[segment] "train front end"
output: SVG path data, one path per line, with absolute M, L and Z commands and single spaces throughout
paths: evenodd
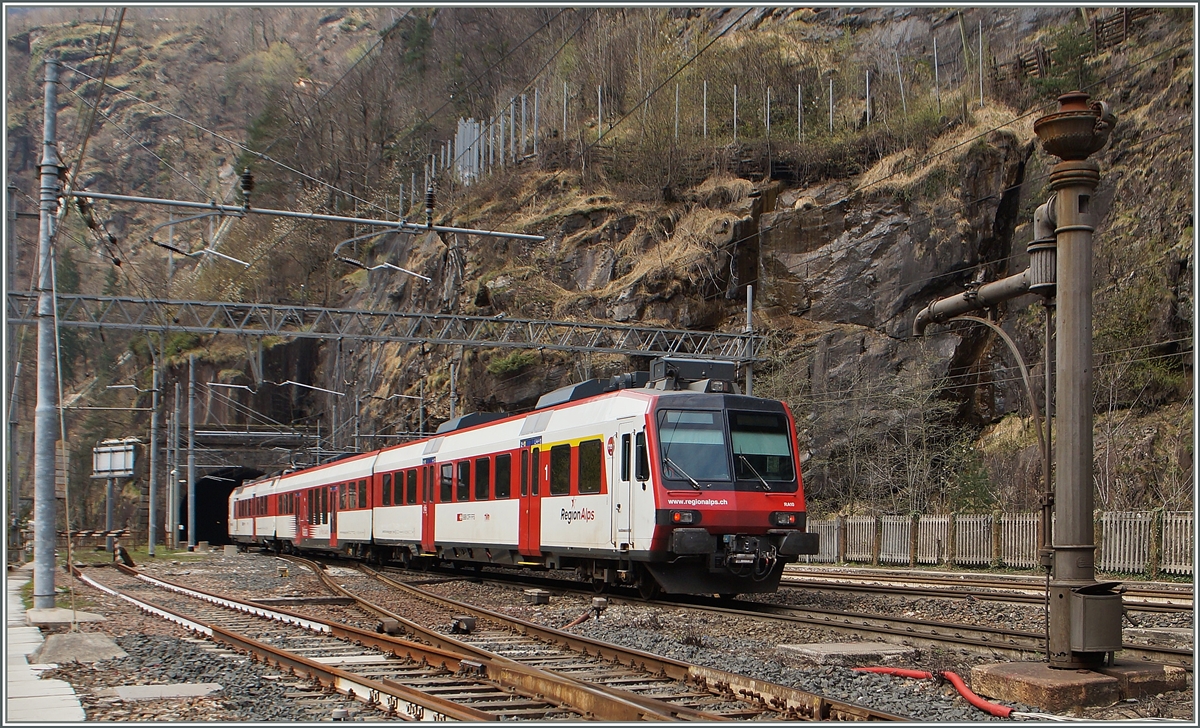
M 817 534 L 806 533 L 806 508 L 796 448 L 795 426 L 790 412 L 783 402 L 740 395 L 729 381 L 711 380 L 697 387 L 664 393 L 658 397 L 648 426 L 651 464 L 656 485 L 655 533 L 651 551 L 656 557 L 645 566 L 666 593 L 708 593 L 727 594 L 769 592 L 777 590 L 784 564 L 818 551 Z

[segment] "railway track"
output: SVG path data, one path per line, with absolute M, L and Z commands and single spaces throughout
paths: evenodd
M 476 620 L 470 632 L 451 637 L 387 609 L 331 578 L 315 562 L 288 557 L 313 569 L 331 591 L 358 600 L 359 606 L 393 622 L 390 627 L 445 649 L 468 651 L 478 655 L 553 671 L 602 690 L 618 692 L 633 701 L 658 700 L 721 719 L 824 720 L 904 720 L 908 719 L 789 687 L 608 644 L 449 599 L 395 580 L 368 567 L 359 567 L 363 574 L 389 590 L 389 607 L 401 596 L 437 605 L 445 612 Z
M 994 577 L 978 574 L 962 575 L 948 574 L 875 572 L 871 571 L 827 569 L 804 571 L 788 567 L 781 582 L 781 587 L 826 591 L 872 593 L 894 595 L 898 589 L 910 597 L 965 598 L 969 596 L 976 599 L 1025 604 L 1041 604 L 1045 598 L 1045 581 L 1036 577 Z M 1188 584 L 1180 588 L 1152 587 L 1127 582 L 1123 596 L 1123 603 L 1127 611 L 1154 612 L 1184 612 L 1193 610 L 1193 596 Z
M 816 627 L 836 633 L 859 637 L 866 635 L 873 639 L 906 646 L 955 648 L 1003 659 L 1025 660 L 1045 655 L 1045 637 L 1043 633 L 993 627 L 941 622 L 831 609 L 790 607 L 745 600 L 721 600 L 704 597 L 677 597 L 653 602 L 665 606 L 723 613 L 735 616 L 782 621 Z M 1189 649 L 1126 643 L 1117 655 L 1119 659 L 1176 666 L 1192 670 L 1195 654 Z M 508 585 L 531 586 L 583 594 L 590 593 L 590 587 L 565 580 L 486 572 L 471 577 Z M 612 592 L 609 599 L 633 603 L 648 603 L 631 594 Z M 894 596 L 896 591 L 894 586 L 888 594 Z M 912 594 L 904 589 L 905 597 Z
M 632 702 L 540 670 L 516 664 L 501 664 L 478 655 L 468 655 L 262 605 L 228 598 L 147 576 L 125 567 L 109 570 L 103 581 L 76 571 L 77 576 L 86 583 L 213 639 L 217 643 L 249 652 L 254 658 L 309 679 L 325 688 L 371 704 L 396 719 L 482 721 L 509 720 L 654 720 L 691 719 L 720 720 L 720 716 L 695 713 L 649 699 Z

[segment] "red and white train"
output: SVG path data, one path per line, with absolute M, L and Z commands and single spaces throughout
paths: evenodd
M 283 551 L 336 553 L 421 567 L 437 561 L 466 565 L 572 569 L 599 590 L 609 585 L 634 585 L 646 596 L 659 592 L 725 594 L 775 591 L 785 563 L 818 551 L 817 535 L 806 533 L 806 513 L 793 418 L 785 403 L 737 394 L 733 363 L 660 358 L 647 372 L 572 385 L 545 395 L 534 411 L 516 416 L 471 414 L 446 423 L 432 437 L 245 484 L 230 493 L 229 536 L 238 545 L 258 544 Z

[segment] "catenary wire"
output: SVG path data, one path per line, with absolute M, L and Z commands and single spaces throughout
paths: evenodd
M 123 133 L 132 141 L 169 169 L 202 195 L 207 196 L 207 192 L 174 166 L 140 141 L 135 138 L 133 134 L 115 122 L 110 116 L 92 106 L 73 88 L 67 88 L 70 93 L 79 99 L 81 103 L 99 113 L 110 125 Z

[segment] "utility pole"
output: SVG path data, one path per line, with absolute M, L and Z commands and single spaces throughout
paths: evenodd
M 9 407 L 7 452 L 9 457 L 10 508 L 8 512 L 10 517 L 10 531 L 9 544 L 10 554 L 15 554 L 19 562 L 23 558 L 20 540 L 20 492 L 18 476 L 16 440 L 17 436 L 18 414 L 17 416 L 19 383 L 21 367 L 19 360 L 15 366 L 12 390 Z
M 168 525 L 170 532 L 170 544 L 173 549 L 179 549 L 179 519 L 180 495 L 179 489 L 180 479 L 180 450 L 179 446 L 181 423 L 181 384 L 176 380 L 174 387 L 172 422 L 169 429 L 170 435 L 170 451 L 172 455 L 169 488 L 169 506 Z
M 194 551 L 197 541 L 195 531 L 195 522 L 196 518 L 195 505 L 196 496 L 195 485 L 195 355 L 189 355 L 188 415 L 187 492 L 188 523 L 187 528 L 188 552 Z
M 40 166 L 39 282 L 37 372 L 37 397 L 35 410 L 34 479 L 34 526 L 35 558 L 33 608 L 48 609 L 55 607 L 56 496 L 55 491 L 56 406 L 57 376 L 55 356 L 54 313 L 51 261 L 51 241 L 55 216 L 58 209 L 59 177 L 62 167 L 56 146 L 57 90 L 59 63 L 56 57 L 48 57 L 45 68 L 43 153 Z
M 745 330 L 748 335 L 753 335 L 753 330 L 752 310 L 753 304 L 753 285 L 748 284 L 746 287 L 746 321 Z M 753 379 L 752 366 L 752 362 L 748 360 L 746 364 L 745 374 L 746 396 L 752 396 Z M 747 353 L 749 357 L 753 357 L 753 349 Z M 748 340 L 751 347 L 753 342 L 752 338 Z
M 155 556 L 157 519 L 156 514 L 158 505 L 157 494 L 158 450 L 159 430 L 159 396 L 160 380 L 158 363 L 156 360 L 153 372 L 151 421 L 149 478 L 148 551 L 149 556 Z

